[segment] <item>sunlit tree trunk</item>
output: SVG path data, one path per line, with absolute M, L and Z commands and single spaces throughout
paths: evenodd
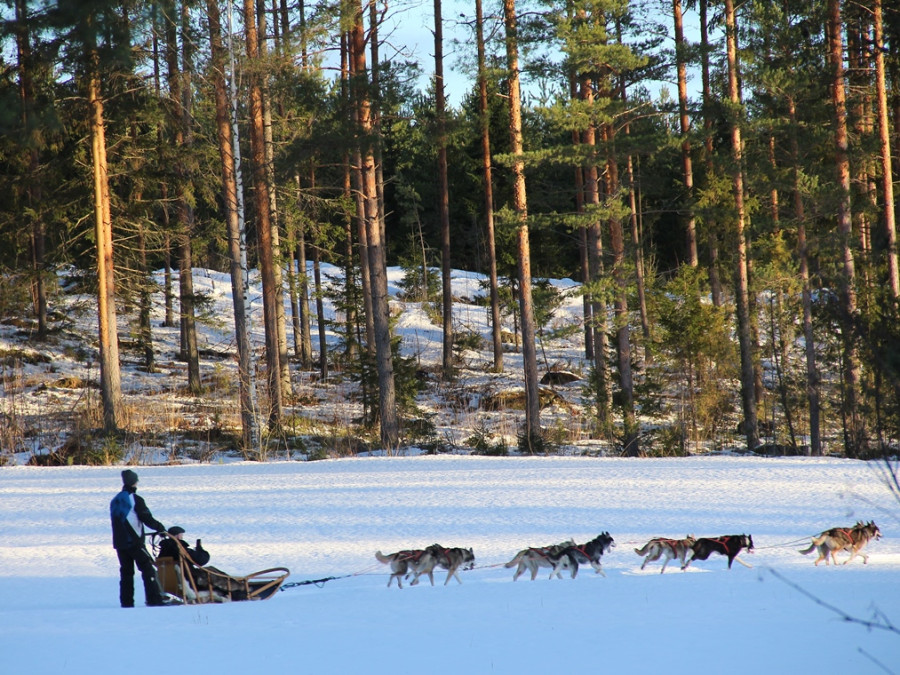
M 380 437 L 383 448 L 390 452 L 399 447 L 399 422 L 397 409 L 390 336 L 386 259 L 383 236 L 379 223 L 380 217 L 378 201 L 374 152 L 370 140 L 373 128 L 369 95 L 365 86 L 366 70 L 362 7 L 354 0 L 354 14 L 350 37 L 352 44 L 351 54 L 354 62 L 353 73 L 357 86 L 353 88 L 362 146 L 360 153 L 362 192 L 364 203 L 372 302 L 372 314 L 375 342 L 375 357 L 379 388 Z
M 352 191 L 355 203 L 360 272 L 360 279 L 362 290 L 366 340 L 366 351 L 371 356 L 375 356 L 375 330 L 372 297 L 370 267 L 370 258 L 368 248 L 368 236 L 366 222 L 366 204 L 362 174 L 362 157 L 359 146 L 353 149 L 353 167 L 350 166 L 348 155 L 347 174 L 348 179 L 352 174 Z M 355 90 L 360 84 L 360 77 L 364 78 L 364 73 L 359 77 L 356 72 L 356 60 L 354 54 L 355 45 L 348 34 L 346 41 L 347 65 L 346 69 L 342 68 L 342 74 L 346 71 L 347 90 L 346 94 L 353 125 L 359 127 L 359 109 L 355 102 Z M 345 188 L 349 195 L 350 183 L 345 181 Z M 352 247 L 352 231 L 349 239 Z
M 891 293 L 896 302 L 900 298 L 900 270 L 898 270 L 898 252 L 897 248 L 895 210 L 892 171 L 891 143 L 885 72 L 883 17 L 882 0 L 874 0 L 874 43 L 876 79 L 877 115 L 880 149 L 883 201 L 882 206 L 887 240 L 888 270 L 888 280 Z
M 828 0 L 828 24 L 829 56 L 832 78 L 833 131 L 838 198 L 837 222 L 841 240 L 842 262 L 842 277 L 840 281 L 840 301 L 843 314 L 844 365 L 843 369 L 844 387 L 845 449 L 848 456 L 856 457 L 863 448 L 865 436 L 864 425 L 859 413 L 860 369 L 858 352 L 853 335 L 853 323 L 857 318 L 857 305 L 855 264 L 852 247 L 852 229 L 851 186 L 846 101 L 844 76 L 841 10 L 839 0 Z
M 539 390 L 531 282 L 530 255 L 526 187 L 524 168 L 520 86 L 519 79 L 517 18 L 514 0 L 503 0 L 508 75 L 509 79 L 509 100 L 511 152 L 514 157 L 513 166 L 513 195 L 518 224 L 517 229 L 517 243 L 518 277 L 520 293 L 521 326 L 526 402 L 525 442 L 531 452 L 534 448 L 534 443 L 541 438 Z
M 264 118 L 263 111 L 262 80 L 263 75 L 260 71 L 260 54 L 254 0 L 244 0 L 244 20 L 249 82 L 250 145 L 256 219 L 259 263 L 263 289 L 263 302 L 266 350 L 267 386 L 270 407 L 268 419 L 270 428 L 278 428 L 282 424 L 283 404 L 281 380 L 280 351 L 277 322 L 275 264 L 267 171 L 266 166 Z
M 290 364 L 288 356 L 286 318 L 284 297 L 283 264 L 280 229 L 280 214 L 278 208 L 276 185 L 272 115 L 273 102 L 269 87 L 269 77 L 266 71 L 260 77 L 262 96 L 266 181 L 268 189 L 273 266 L 277 339 L 279 352 L 279 374 L 283 398 L 289 398 L 292 391 Z M 266 63 L 268 53 L 267 40 L 267 23 L 265 0 L 257 1 L 259 59 Z
M 119 430 L 124 423 L 124 404 L 121 389 L 121 377 L 119 360 L 113 255 L 112 229 L 105 135 L 104 109 L 97 72 L 99 65 L 97 50 L 94 45 L 89 55 L 88 94 L 91 117 L 90 130 L 92 154 L 95 230 L 97 255 L 99 350 L 100 380 L 104 430 L 109 433 Z

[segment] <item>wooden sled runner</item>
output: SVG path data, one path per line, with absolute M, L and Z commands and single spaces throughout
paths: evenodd
M 177 559 L 172 557 L 156 557 L 159 581 L 163 591 L 176 597 L 186 604 L 194 604 L 267 599 L 276 593 L 290 573 L 286 567 L 276 567 L 258 571 L 246 576 L 236 576 L 230 575 L 212 566 L 195 567 L 182 552 Z

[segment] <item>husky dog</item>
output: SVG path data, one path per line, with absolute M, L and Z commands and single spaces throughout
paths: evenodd
M 438 567 L 448 570 L 444 585 L 448 584 L 452 576 L 460 583 L 462 583 L 457 571 L 461 568 L 466 569 L 471 569 L 474 565 L 475 556 L 472 548 L 446 548 L 438 544 L 433 544 L 426 549 L 433 557 Z M 429 578 L 433 586 L 433 576 L 429 573 Z
M 560 579 L 562 570 L 571 568 L 571 579 L 575 578 L 579 568 L 579 563 L 590 563 L 596 573 L 606 576 L 602 569 L 600 560 L 603 554 L 610 548 L 615 547 L 615 543 L 609 532 L 603 532 L 592 540 L 582 545 L 574 545 L 564 548 L 557 554 L 551 554 L 549 557 L 551 561 L 555 562 L 551 577 L 555 575 Z
M 868 562 L 868 555 L 860 553 L 871 539 L 877 540 L 881 538 L 881 532 L 872 520 L 867 523 L 859 521 L 851 528 L 831 528 L 812 538 L 811 545 L 806 549 L 799 551 L 805 555 L 818 548 L 819 556 L 815 562 L 816 567 L 823 559 L 827 566 L 829 557 L 836 566 L 837 564 L 836 553 L 840 551 L 849 551 L 852 555 L 842 564 L 847 564 L 858 555 L 862 555 L 864 564 Z
M 682 566 L 682 570 L 686 569 L 693 560 L 706 560 L 713 553 L 718 553 L 728 557 L 728 568 L 731 569 L 734 560 L 743 548 L 751 552 L 754 547 L 751 535 L 729 535 L 712 538 L 699 538 L 691 545 L 692 555 Z
M 550 559 L 550 555 L 557 555 L 567 548 L 575 545 L 574 540 L 570 539 L 558 544 L 543 547 L 523 549 L 516 554 L 513 559 L 504 565 L 507 569 L 517 566 L 513 579 L 517 580 L 527 568 L 531 573 L 531 581 L 535 580 L 540 567 L 556 568 L 556 563 Z M 550 572 L 552 577 L 555 572 Z
M 697 539 L 692 535 L 688 535 L 683 539 L 655 538 L 650 540 L 640 549 L 634 549 L 635 553 L 642 556 L 647 555 L 639 569 L 643 570 L 648 563 L 657 561 L 661 557 L 666 556 L 660 573 L 664 573 L 668 562 L 675 558 L 679 559 L 681 565 L 685 566 L 685 558 Z
M 380 550 L 374 555 L 378 561 L 385 564 L 389 564 L 392 573 L 389 579 L 388 588 L 396 578 L 398 587 L 402 589 L 402 579 L 412 574 L 414 575 L 413 584 L 417 583 L 419 576 L 424 573 L 430 576 L 433 572 L 435 562 L 433 554 L 426 550 L 402 550 L 385 556 Z

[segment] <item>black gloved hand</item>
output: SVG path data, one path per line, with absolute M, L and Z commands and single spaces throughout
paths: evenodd
M 202 540 L 198 538 L 196 541 L 196 548 L 198 549 L 202 549 L 201 541 Z

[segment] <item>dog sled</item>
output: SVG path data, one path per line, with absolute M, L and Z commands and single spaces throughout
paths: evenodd
M 236 576 L 228 574 L 212 566 L 199 567 L 194 565 L 182 548 L 178 547 L 179 553 L 178 557 L 158 556 L 155 561 L 162 590 L 185 604 L 195 604 L 252 600 L 264 600 L 274 596 L 290 573 L 287 567 L 275 567 L 257 571 L 245 576 Z

